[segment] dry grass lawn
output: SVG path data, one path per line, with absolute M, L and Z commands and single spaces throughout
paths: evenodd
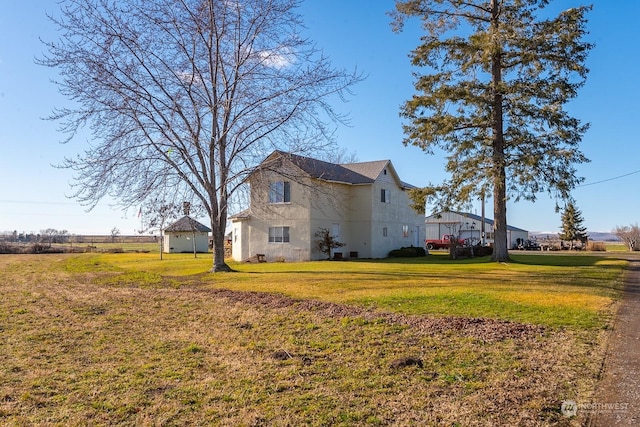
M 338 286 L 325 294 L 312 289 L 323 284 L 322 276 L 307 270 L 311 264 L 296 264 L 292 277 L 268 270 L 261 273 L 256 268 L 284 268 L 288 266 L 247 266 L 243 273 L 197 275 L 186 267 L 188 257 L 155 262 L 141 255 L 112 255 L 99 258 L 88 255 L 2 255 L 0 264 L 0 425 L 19 426 L 149 425 L 294 426 L 358 425 L 475 426 L 582 426 L 585 417 L 565 418 L 559 410 L 562 400 L 590 401 L 604 356 L 604 342 L 619 283 L 621 267 L 595 274 L 603 288 L 586 295 L 580 288 L 546 289 L 544 280 L 532 284 L 529 292 L 492 288 L 493 294 L 507 303 L 538 304 L 575 309 L 577 295 L 585 294 L 585 310 L 599 313 L 599 321 L 559 324 L 555 317 L 543 317 L 540 322 L 513 321 L 513 314 L 460 318 L 450 311 L 431 313 L 436 309 L 393 309 L 393 298 L 413 299 L 408 289 L 393 287 L 395 273 L 390 273 L 387 290 L 364 290 L 372 285 L 345 274 L 342 297 Z M 287 287 L 295 275 L 301 278 L 301 297 L 279 293 L 252 292 Z M 379 266 L 378 283 L 396 267 Z M 430 291 L 421 293 L 414 287 L 415 299 L 423 304 Z M 324 263 L 333 269 L 350 263 Z M 471 276 L 457 278 L 470 283 Z

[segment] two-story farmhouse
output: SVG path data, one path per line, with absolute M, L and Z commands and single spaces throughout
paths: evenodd
M 345 246 L 335 249 L 336 254 L 344 257 L 377 258 L 386 257 L 390 250 L 410 246 L 423 246 L 425 237 L 425 216 L 412 209 L 407 190 L 413 187 L 401 180 L 390 160 L 343 164 L 335 164 L 293 154 L 276 151 L 264 160 L 248 179 L 251 191 L 249 209 L 231 217 L 232 227 L 232 257 L 239 262 L 263 253 L 269 262 L 278 259 L 296 261 L 323 259 L 327 256 L 315 250 L 316 232 L 324 228 Z

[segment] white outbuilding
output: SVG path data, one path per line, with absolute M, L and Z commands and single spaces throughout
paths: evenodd
M 203 253 L 209 251 L 209 240 L 208 235 L 211 229 L 205 225 L 188 216 L 184 216 L 164 229 L 163 248 L 163 253 L 187 253 L 198 252 Z

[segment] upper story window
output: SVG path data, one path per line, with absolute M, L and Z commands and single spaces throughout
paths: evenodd
M 270 183 L 269 194 L 269 203 L 287 203 L 291 202 L 290 186 L 290 182 L 284 181 L 279 181 Z
M 381 202 L 386 203 L 390 203 L 390 190 L 386 189 L 381 189 Z

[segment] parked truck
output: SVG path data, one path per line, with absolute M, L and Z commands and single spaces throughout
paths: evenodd
M 425 245 L 428 250 L 437 249 L 447 249 L 451 246 L 449 245 L 456 240 L 456 236 L 449 234 L 444 234 L 441 239 L 429 239 L 425 240 Z M 464 243 L 464 239 L 458 239 L 458 245 L 463 247 Z

